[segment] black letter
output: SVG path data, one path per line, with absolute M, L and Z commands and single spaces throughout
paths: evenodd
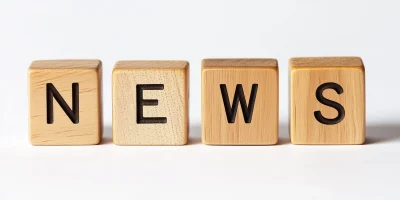
M 344 118 L 345 116 L 345 111 L 342 105 L 338 103 L 325 98 L 322 94 L 324 90 L 329 89 L 334 89 L 338 94 L 342 94 L 344 91 L 342 87 L 339 84 L 330 82 L 329 83 L 325 83 L 319 86 L 316 91 L 316 97 L 318 101 L 327 106 L 335 108 L 338 112 L 338 116 L 336 118 L 332 119 L 328 119 L 322 116 L 321 112 L 319 111 L 315 111 L 314 114 L 315 117 L 320 123 L 328 125 L 332 125 L 340 123 Z
M 52 83 L 48 83 L 46 84 L 47 112 L 47 124 L 53 124 L 54 120 L 53 101 L 53 97 L 54 97 L 60 106 L 74 124 L 78 124 L 79 122 L 79 84 L 77 83 L 73 83 L 72 86 L 72 111 L 71 109 L 57 90 Z
M 158 100 L 156 99 L 152 99 L 144 100 L 143 97 L 143 90 L 163 90 L 165 85 L 161 84 L 139 84 L 136 86 L 137 96 L 137 124 L 148 124 L 163 123 L 167 123 L 167 118 L 165 117 L 143 117 L 143 106 L 157 106 L 158 104 Z
M 243 114 L 245 121 L 245 123 L 251 123 L 254 105 L 255 103 L 258 86 L 258 84 L 254 84 L 253 83 L 249 101 L 249 106 L 247 106 L 246 100 L 243 89 L 242 84 L 237 84 L 234 96 L 234 99 L 231 107 L 229 98 L 226 86 L 226 84 L 220 84 L 220 87 L 223 100 L 225 108 L 228 123 L 234 123 L 235 121 L 239 100 L 240 102 Z

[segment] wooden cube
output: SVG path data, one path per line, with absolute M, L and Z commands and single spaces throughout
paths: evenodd
M 319 57 L 317 58 L 293 58 L 289 60 L 290 70 L 290 130 L 290 135 L 292 143 L 297 144 L 364 144 L 366 133 L 365 110 L 365 75 L 363 63 L 361 59 L 357 57 Z
M 101 92 L 101 61 L 97 60 L 45 60 L 41 61 L 34 61 L 29 68 L 29 105 L 30 111 L 29 116 L 30 132 L 29 137 L 32 145 L 90 145 L 99 143 L 102 136 L 102 115 Z
M 202 65 L 202 139 L 203 143 L 211 145 L 271 145 L 278 143 L 278 112 L 279 108 L 278 103 L 278 67 L 277 60 L 273 59 L 204 59 Z
M 188 140 L 188 96 L 189 64 L 185 61 L 119 61 L 115 66 L 113 73 L 113 140 L 115 144 L 120 145 L 185 145 Z

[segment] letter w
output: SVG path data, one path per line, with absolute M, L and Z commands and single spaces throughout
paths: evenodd
M 249 105 L 247 107 L 246 99 L 244 93 L 242 84 L 237 84 L 234 96 L 233 102 L 231 107 L 229 98 L 227 90 L 226 84 L 220 84 L 220 86 L 222 97 L 224 103 L 226 115 L 227 117 L 228 123 L 234 123 L 235 121 L 236 116 L 238 108 L 238 103 L 240 102 L 245 122 L 246 123 L 251 123 L 254 106 L 255 103 L 258 86 L 258 84 L 253 84 L 252 87 L 249 101 Z

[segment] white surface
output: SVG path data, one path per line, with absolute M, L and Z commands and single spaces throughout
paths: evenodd
M 400 37 L 398 2 L 386 0 L 376 1 L 346 0 L 324 1 L 298 0 L 276 1 L 225 1 L 219 0 L 185 1 L 172 0 L 166 1 L 98 1 L 2 0 L 0 4 L 0 88 L 2 92 L 0 100 L 0 200 L 27 199 L 53 200 L 69 199 L 274 199 L 399 199 L 398 188 L 400 184 L 400 115 L 398 74 Z M 280 106 L 281 140 L 280 145 L 263 147 L 216 147 L 199 144 L 200 130 L 200 61 L 208 57 L 270 57 L 278 59 L 280 66 Z M 297 146 L 289 144 L 287 131 L 288 108 L 288 80 L 287 59 L 296 56 L 347 56 L 362 56 L 366 67 L 367 95 L 367 146 Z M 191 105 L 190 109 L 191 129 L 191 145 L 180 147 L 120 147 L 110 144 L 111 104 L 111 71 L 115 62 L 124 59 L 185 59 L 191 63 Z M 97 146 L 73 147 L 33 147 L 28 144 L 27 85 L 27 69 L 31 61 L 39 59 L 58 59 L 63 58 L 100 58 L 104 63 L 104 112 L 106 144 Z

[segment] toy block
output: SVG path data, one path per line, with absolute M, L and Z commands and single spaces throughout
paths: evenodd
M 117 61 L 113 73 L 113 140 L 116 145 L 157 145 L 161 146 L 166 145 L 185 145 L 188 140 L 188 111 L 189 63 L 185 61 Z
M 29 106 L 30 110 L 29 117 L 30 132 L 29 137 L 32 145 L 94 145 L 100 142 L 102 135 L 102 114 L 101 91 L 101 61 L 97 60 L 44 60 L 40 61 L 34 61 L 29 68 Z
M 290 70 L 290 135 L 292 143 L 297 144 L 364 144 L 366 134 L 365 109 L 365 74 L 362 60 L 358 57 L 317 57 L 315 58 L 293 58 L 289 60 Z
M 277 60 L 273 59 L 205 59 L 202 63 L 202 139 L 203 143 L 211 145 L 272 145 L 278 143 L 278 108 L 278 65 Z

